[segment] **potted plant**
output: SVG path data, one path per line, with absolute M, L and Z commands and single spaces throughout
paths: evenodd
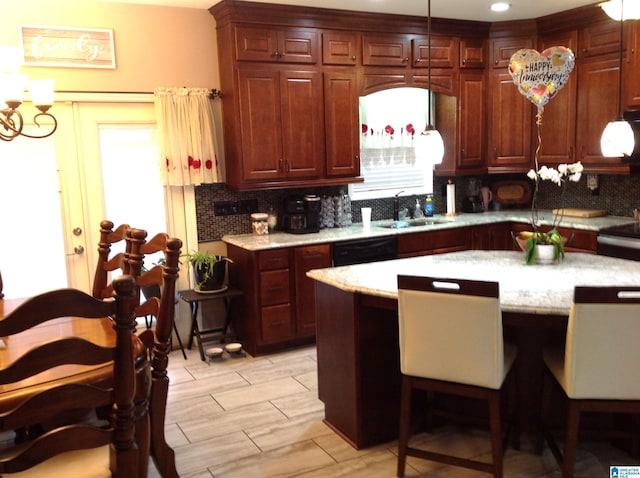
M 534 191 L 531 208 L 532 214 L 531 224 L 534 231 L 521 233 L 517 241 L 526 254 L 526 264 L 545 263 L 552 263 L 561 261 L 566 253 L 564 247 L 567 240 L 558 232 L 557 228 L 563 216 L 564 210 L 562 202 L 567 181 L 578 182 L 584 169 L 579 161 L 572 164 L 560 164 L 557 169 L 543 166 L 536 170 L 532 169 L 527 175 L 534 183 Z M 538 231 L 538 221 L 537 198 L 539 186 L 539 181 L 548 180 L 561 187 L 560 200 L 560 208 L 555 211 L 551 229 L 547 232 Z M 550 251 L 548 256 L 540 257 L 543 253 L 540 246 L 545 246 Z
M 195 290 L 202 292 L 221 290 L 224 286 L 224 282 L 227 262 L 232 262 L 230 258 L 203 251 L 192 251 L 185 256 L 193 268 L 195 284 Z

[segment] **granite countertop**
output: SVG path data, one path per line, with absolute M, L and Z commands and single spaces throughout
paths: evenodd
M 370 228 L 363 228 L 362 223 L 356 223 L 351 226 L 342 228 L 321 229 L 319 233 L 301 234 L 292 234 L 284 232 L 276 232 L 261 236 L 251 234 L 231 235 L 222 236 L 222 241 L 248 250 L 255 251 L 277 248 L 328 243 L 358 239 L 396 235 L 488 224 L 510 221 L 515 222 L 529 223 L 531 218 L 531 210 L 508 210 L 506 211 L 491 211 L 480 213 L 462 213 L 454 216 L 434 215 L 436 224 L 393 229 L 384 226 L 394 222 L 390 219 L 372 222 Z M 597 231 L 605 227 L 614 226 L 633 222 L 633 218 L 620 216 L 609 216 L 586 218 L 565 216 L 559 226 L 578 229 Z M 538 213 L 541 224 L 550 224 L 554 217 L 550 210 L 543 210 Z
M 640 287 L 640 262 L 583 253 L 566 253 L 564 261 L 555 265 L 526 265 L 522 251 L 465 251 L 322 269 L 315 269 L 306 273 L 308 277 L 347 292 L 397 299 L 397 275 L 427 275 L 446 278 L 497 281 L 500 286 L 500 303 L 503 311 L 536 314 L 568 315 L 573 299 L 573 290 L 576 285 L 604 286 L 609 285 L 631 285 Z

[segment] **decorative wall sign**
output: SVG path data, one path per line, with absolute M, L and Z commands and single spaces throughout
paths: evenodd
M 113 34 L 113 29 L 96 29 L 34 25 L 20 25 L 19 29 L 22 48 L 24 53 L 24 65 L 33 66 L 41 66 L 114 69 L 116 67 Z

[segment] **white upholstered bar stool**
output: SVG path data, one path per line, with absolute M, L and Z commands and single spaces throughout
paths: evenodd
M 638 342 L 640 335 L 640 287 L 578 287 L 574 292 L 574 300 L 568 320 L 566 341 L 564 346 L 547 348 L 544 352 L 545 373 L 543 409 L 537 451 L 541 452 L 545 437 L 562 470 L 563 477 L 573 477 L 581 412 L 640 414 L 640 348 Z M 545 420 L 549 414 L 550 392 L 549 384 L 553 384 L 560 388 L 567 404 L 567 412 L 564 442 L 564 453 L 561 452 Z M 601 437 L 615 438 L 621 436 L 620 432 L 600 429 L 596 433 Z M 633 428 L 622 435 L 628 436 L 630 431 L 637 447 L 638 434 Z
M 400 360 L 402 380 L 397 476 L 403 478 L 407 455 L 492 473 L 496 477 L 502 477 L 503 470 L 502 459 L 503 452 L 501 424 L 501 388 L 516 358 L 516 348 L 503 342 L 502 316 L 499 301 L 499 287 L 497 282 L 489 282 L 400 275 L 398 279 L 398 300 Z M 492 464 L 410 447 L 409 440 L 411 433 L 411 397 L 414 389 L 476 398 L 488 401 L 492 454 Z

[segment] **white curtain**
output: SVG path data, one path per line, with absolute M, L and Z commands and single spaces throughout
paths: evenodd
M 219 170 L 214 119 L 210 89 L 204 88 L 175 88 L 157 87 L 154 93 L 160 148 L 160 168 L 163 184 L 170 186 L 188 186 L 219 182 Z

